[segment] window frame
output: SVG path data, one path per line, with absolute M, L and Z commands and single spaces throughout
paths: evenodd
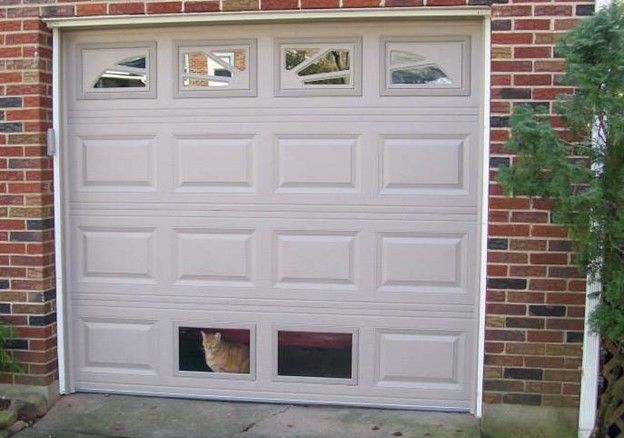
M 257 368 L 256 323 L 237 323 L 229 321 L 225 322 L 218 320 L 209 322 L 204 320 L 179 320 L 173 322 L 173 338 L 174 342 L 173 367 L 172 374 L 177 377 L 192 378 L 207 378 L 209 379 L 255 381 L 256 379 Z M 249 330 L 249 354 L 250 370 L 249 374 L 221 372 L 200 371 L 180 370 L 179 366 L 180 356 L 179 329 L 183 327 L 197 329 L 224 329 Z
M 380 96 L 469 96 L 471 93 L 470 89 L 471 75 L 471 60 L 470 56 L 471 44 L 471 37 L 468 35 L 456 36 L 381 36 L 379 44 L 379 82 Z M 462 58 L 459 64 L 461 68 L 459 82 L 447 85 L 425 84 L 402 84 L 402 86 L 394 86 L 391 82 L 391 68 L 388 57 L 387 43 L 444 43 L 459 43 L 461 46 Z M 443 66 L 438 66 L 443 70 Z
M 359 338 L 359 328 L 351 326 L 318 325 L 278 324 L 274 324 L 271 328 L 272 333 L 271 337 L 272 349 L 272 379 L 274 382 L 295 383 L 303 383 L 356 386 L 358 385 L 359 378 L 358 374 L 359 370 L 360 353 Z M 351 378 L 340 378 L 309 376 L 280 375 L 278 372 L 279 368 L 279 331 L 297 332 L 351 334 Z
M 173 85 L 173 95 L 174 99 L 187 98 L 216 97 L 257 97 L 257 39 L 233 39 L 231 40 L 177 40 L 173 41 L 173 78 L 175 78 Z M 204 51 L 205 48 L 226 50 L 232 46 L 240 46 L 242 45 L 248 46 L 248 58 L 246 62 L 248 67 L 249 83 L 249 88 L 245 89 L 233 89 L 226 87 L 219 88 L 193 89 L 184 89 L 182 86 L 183 75 L 182 71 L 183 65 L 183 56 L 185 52 L 180 49 L 185 48 L 195 48 L 199 51 Z
M 76 46 L 76 74 L 77 100 L 124 99 L 157 99 L 157 41 L 136 41 L 138 42 L 120 43 L 96 43 L 80 44 Z M 146 70 L 147 80 L 146 87 L 128 87 L 94 88 L 84 89 L 84 75 L 83 50 L 102 49 L 135 49 L 147 49 L 146 66 Z M 121 58 L 119 62 L 124 61 Z
M 307 37 L 305 38 L 275 38 L 274 43 L 274 92 L 276 97 L 294 97 L 317 96 L 362 96 L 362 37 L 325 37 L 321 38 Z M 303 45 L 308 46 L 317 44 L 321 46 L 331 45 L 332 43 L 340 46 L 349 45 L 353 45 L 353 50 L 351 54 L 351 84 L 346 86 L 323 86 L 324 84 L 313 86 L 297 88 L 282 88 L 283 61 L 282 52 L 282 46 L 290 46 Z

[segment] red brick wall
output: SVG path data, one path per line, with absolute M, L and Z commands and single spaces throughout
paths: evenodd
M 50 122 L 50 33 L 40 21 L 40 17 L 230 11 L 235 10 L 359 7 L 457 6 L 490 4 L 488 0 L 210 0 L 150 2 L 38 0 L 0 0 L 0 193 L 0 313 L 3 319 L 18 325 L 19 336 L 13 343 L 15 354 L 26 366 L 27 375 L 0 376 L 4 382 L 47 384 L 56 380 L 55 315 L 54 311 L 51 160 L 45 156 L 44 133 Z M 574 405 L 578 404 L 585 284 L 580 275 L 569 265 L 573 257 L 565 233 L 551 224 L 547 201 L 503 198 L 498 184 L 490 184 L 490 221 L 489 232 L 485 400 L 490 403 L 504 402 L 542 405 Z M 553 45 L 558 35 L 574 26 L 579 17 L 593 13 L 593 3 L 580 0 L 497 0 L 492 7 L 492 56 L 491 175 L 512 159 L 503 146 L 509 135 L 507 124 L 511 108 L 520 101 L 542 106 L 545 111 L 552 111 L 552 100 L 557 93 L 570 90 L 557 85 L 563 68 L 562 62 L 554 58 Z

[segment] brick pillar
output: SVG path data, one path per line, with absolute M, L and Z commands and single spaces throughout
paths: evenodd
M 51 35 L 39 18 L 40 7 L 0 7 L 0 39 L 3 43 L 0 50 L 0 319 L 17 326 L 17 337 L 11 344 L 15 357 L 24 365 L 24 374 L 0 375 L 1 383 L 48 385 L 57 380 L 54 268 L 52 173 L 52 160 L 46 156 L 45 131 L 51 124 Z
M 565 62 L 555 57 L 554 45 L 558 37 L 577 24 L 580 17 L 593 13 L 593 5 L 576 3 L 547 4 L 530 0 L 515 0 L 512 4 L 493 4 L 492 38 L 491 147 L 490 170 L 491 174 L 489 223 L 485 379 L 485 401 L 489 403 L 512 403 L 557 406 L 578 406 L 580 387 L 585 294 L 585 278 L 572 266 L 574 254 L 565 230 L 551 223 L 550 202 L 525 198 L 505 198 L 495 179 L 498 168 L 512 163 L 514 158 L 503 146 L 509 138 L 509 116 L 514 106 L 526 102 L 545 114 L 550 114 L 554 126 L 562 128 L 561 120 L 554 114 L 553 101 L 558 94 L 572 91 L 559 85 Z

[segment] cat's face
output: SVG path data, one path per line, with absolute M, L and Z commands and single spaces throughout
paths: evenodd
M 202 331 L 202 335 L 203 341 L 202 343 L 204 350 L 208 351 L 216 349 L 219 345 L 221 341 L 221 333 L 217 332 L 218 333 L 207 333 Z

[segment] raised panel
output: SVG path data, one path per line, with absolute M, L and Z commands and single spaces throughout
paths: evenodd
M 181 137 L 177 138 L 176 155 L 177 166 L 176 173 L 177 190 L 182 191 L 231 192 L 250 192 L 254 190 L 253 166 L 253 137 L 245 136 L 241 137 Z
M 356 289 L 356 234 L 303 232 L 279 232 L 276 236 L 276 287 L 281 288 L 304 289 L 329 289 L 352 290 Z
M 188 282 L 226 286 L 244 286 L 251 287 L 253 280 L 254 253 L 253 249 L 254 241 L 252 230 L 180 230 L 176 233 L 177 249 L 177 279 L 180 284 Z
M 277 139 L 277 192 L 300 193 L 334 193 L 355 192 L 357 188 L 357 157 L 358 139 L 354 137 L 348 137 L 340 138 L 320 136 L 312 136 L 299 138 L 282 137 Z
M 381 386 L 402 386 L 406 387 L 430 384 L 455 384 L 459 383 L 458 369 L 461 359 L 459 354 L 461 335 L 457 333 L 420 332 L 406 330 L 402 331 L 380 330 L 377 334 L 377 343 L 378 367 L 377 384 Z
M 466 186 L 464 174 L 464 156 L 466 152 L 466 141 L 465 137 L 436 138 L 416 137 L 394 138 L 383 138 L 382 145 L 382 194 L 418 194 L 424 191 L 463 190 Z
M 83 179 L 82 184 L 87 188 L 92 188 L 98 190 L 121 190 L 125 191 L 154 189 L 154 138 L 141 136 L 103 136 L 101 137 L 88 137 L 80 139 L 82 151 L 82 171 Z
M 379 252 L 380 256 L 379 273 L 379 291 L 399 292 L 452 291 L 459 292 L 463 286 L 464 252 L 464 235 L 422 235 L 410 233 L 384 233 L 379 236 Z
M 93 320 L 82 320 L 82 335 L 84 343 L 80 346 L 84 349 L 84 365 L 81 371 L 87 372 L 156 375 L 158 366 L 158 339 L 157 326 L 154 321 L 149 321 L 101 319 Z
M 119 282 L 154 283 L 153 273 L 154 255 L 154 228 L 81 228 L 83 256 L 81 261 L 83 265 L 82 274 L 82 281 Z

